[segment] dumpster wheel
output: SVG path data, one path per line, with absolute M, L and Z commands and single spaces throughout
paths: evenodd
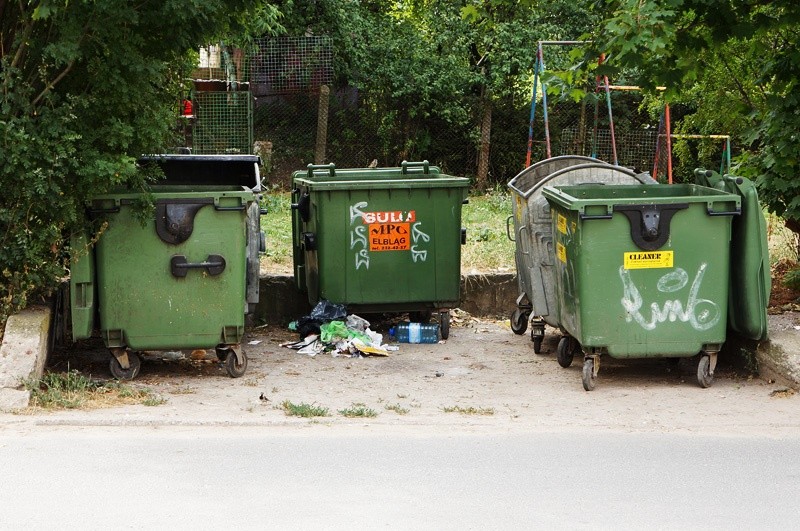
M 216 350 L 217 356 L 223 363 L 226 370 L 230 377 L 234 378 L 238 378 L 244 375 L 248 366 L 248 359 L 241 347 L 234 347 L 218 347 Z
M 585 356 L 582 374 L 582 381 L 585 391 L 590 391 L 594 390 L 596 383 L 596 378 L 599 367 L 599 356 Z
M 526 332 L 528 325 L 528 318 L 530 313 L 518 307 L 515 309 L 510 318 L 510 325 L 513 332 L 518 335 L 522 335 Z
M 444 340 L 448 339 L 449 335 L 450 323 L 450 314 L 449 310 L 443 310 L 439 312 L 439 323 L 440 327 L 441 337 Z
M 561 367 L 566 368 L 570 367 L 574 359 L 575 351 L 579 349 L 579 347 L 576 340 L 570 336 L 565 336 L 561 337 L 557 346 L 556 356 L 558 362 Z
M 112 352 L 112 357 L 110 361 L 110 371 L 113 377 L 119 380 L 133 380 L 139 373 L 141 365 L 141 361 L 138 355 L 125 349 L 114 349 Z M 123 369 L 122 362 L 130 366 Z
M 699 385 L 703 388 L 707 388 L 712 385 L 714 378 L 713 368 L 711 366 L 711 355 L 703 353 L 700 358 L 699 363 L 698 361 L 697 377 Z
M 539 354 L 541 353 L 541 348 L 543 343 L 545 332 L 545 325 L 539 320 L 537 319 L 531 322 L 531 340 L 533 344 L 534 353 Z

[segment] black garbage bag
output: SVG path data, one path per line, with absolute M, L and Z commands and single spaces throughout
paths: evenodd
M 309 317 L 323 323 L 329 322 L 335 320 L 344 320 L 347 316 L 347 311 L 345 305 L 333 303 L 326 300 L 320 300 L 313 309 Z
M 296 330 L 301 338 L 302 339 L 309 335 L 314 334 L 319 335 L 321 332 L 321 322 L 308 316 L 304 316 L 297 320 L 297 326 Z

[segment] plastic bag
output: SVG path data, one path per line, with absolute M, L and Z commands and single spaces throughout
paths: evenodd
M 347 314 L 345 305 L 341 304 L 332 303 L 326 300 L 320 300 L 310 313 L 309 317 L 312 319 L 323 322 L 327 322 L 346 318 Z
M 332 321 L 322 325 L 321 328 L 320 338 L 323 343 L 334 343 L 338 339 L 346 339 L 358 338 L 365 342 L 371 341 L 367 335 L 355 330 L 348 329 L 346 325 L 343 321 Z

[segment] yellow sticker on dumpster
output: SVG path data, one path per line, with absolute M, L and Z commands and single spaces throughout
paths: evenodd
M 565 217 L 563 215 L 559 214 L 557 217 L 557 228 L 560 233 L 565 234 L 567 233 L 567 221 Z
M 567 259 L 566 258 L 566 250 L 564 245 L 559 242 L 557 242 L 557 256 L 560 261 L 564 263 L 566 263 Z
M 672 268 L 674 260 L 674 251 L 646 251 L 644 252 L 630 252 L 624 253 L 624 269 L 638 269 L 661 268 Z

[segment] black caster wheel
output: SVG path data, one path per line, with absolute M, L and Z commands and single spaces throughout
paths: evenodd
M 518 335 L 522 335 L 526 332 L 528 324 L 528 318 L 529 314 L 519 308 L 515 309 L 510 318 L 510 325 L 513 332 Z
M 237 356 L 233 350 L 229 350 L 224 361 L 225 368 L 228 374 L 233 378 L 239 378 L 245 374 L 248 364 L 248 359 L 245 353 L 241 353 L 242 362 L 238 364 Z
M 531 324 L 531 340 L 533 343 L 534 353 L 540 354 L 544 338 L 545 329 L 543 325 L 535 324 Z
M 592 358 L 585 358 L 582 373 L 582 381 L 585 391 L 591 391 L 595 389 L 596 380 L 595 371 L 595 360 Z
M 129 352 L 127 355 L 129 364 L 129 368 L 123 368 L 117 358 L 112 356 L 110 363 L 110 372 L 115 379 L 122 380 L 132 380 L 140 373 L 141 361 L 137 354 Z
M 536 336 L 532 338 L 533 344 L 534 353 L 539 354 L 541 353 L 541 349 L 543 341 L 543 336 Z
M 441 337 L 444 340 L 448 339 L 449 335 L 450 325 L 450 315 L 448 310 L 443 311 L 439 312 L 439 321 Z
M 570 367 L 574 358 L 574 349 L 572 344 L 573 340 L 570 336 L 563 336 L 559 341 L 557 348 L 557 360 L 560 366 L 564 368 Z
M 709 355 L 702 355 L 699 361 L 698 366 L 697 373 L 697 377 L 699 385 L 703 388 L 709 388 L 712 384 L 714 379 L 714 375 L 710 371 L 710 359 Z

